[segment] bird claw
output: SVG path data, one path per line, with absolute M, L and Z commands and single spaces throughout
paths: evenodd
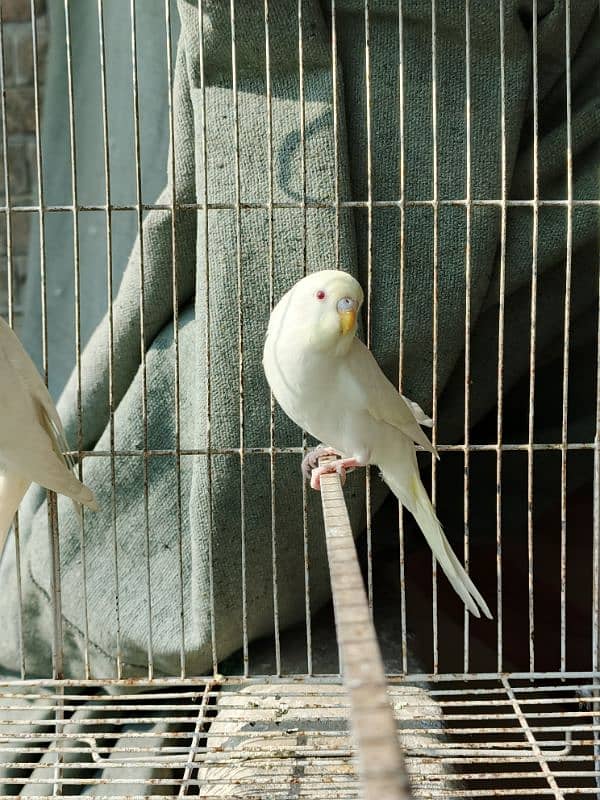
M 324 465 L 313 468 L 310 479 L 311 488 L 320 492 L 321 484 L 321 479 L 322 475 L 335 473 L 339 475 L 342 486 L 344 485 L 347 473 L 352 471 L 354 468 L 362 466 L 355 458 L 341 458 Z
M 302 462 L 301 469 L 306 480 L 311 480 L 312 473 L 318 466 L 319 458 L 329 455 L 342 456 L 339 452 L 322 444 L 307 453 Z

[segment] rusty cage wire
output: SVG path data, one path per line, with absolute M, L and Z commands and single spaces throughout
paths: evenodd
M 308 489 L 303 488 L 305 618 L 302 627 L 307 668 L 288 672 L 284 664 L 289 641 L 279 619 L 278 526 L 287 513 L 276 474 L 281 458 L 306 452 L 307 436 L 295 446 L 277 444 L 275 402 L 271 399 L 268 441 L 247 445 L 244 308 L 240 300 L 232 322 L 237 328 L 239 446 L 227 448 L 211 443 L 211 386 L 208 378 L 206 447 L 186 448 L 181 441 L 180 360 L 176 211 L 197 215 L 204 251 L 204 281 L 210 285 L 209 212 L 228 209 L 235 218 L 236 252 L 230 257 L 241 293 L 243 216 L 262 209 L 269 219 L 269 263 L 262 277 L 272 308 L 277 299 L 274 216 L 278 209 L 298 209 L 306 222 L 307 214 L 336 214 L 336 256 L 340 257 L 340 214 L 364 212 L 367 222 L 366 342 L 370 345 L 372 284 L 377 267 L 372 238 L 373 216 L 386 207 L 398 211 L 400 222 L 400 306 L 402 314 L 405 241 L 404 215 L 412 208 L 430 209 L 433 229 L 432 418 L 438 420 L 438 365 L 443 333 L 439 328 L 439 216 L 444 208 L 456 208 L 464 217 L 464 440 L 444 441 L 433 426 L 433 440 L 443 460 L 462 458 L 462 561 L 472 563 L 470 500 L 475 475 L 484 459 L 494 459 L 495 529 L 483 556 L 496 588 L 495 618 L 485 634 L 467 615 L 445 619 L 445 595 L 438 585 L 435 562 L 424 561 L 433 604 L 422 610 L 407 600 L 407 573 L 418 566 L 405 552 L 405 524 L 397 512 L 399 553 L 393 602 L 398 636 L 393 647 L 382 641 L 388 693 L 414 797 L 569 796 L 599 793 L 599 733 L 600 408 L 597 389 L 595 436 L 571 442 L 568 429 L 570 316 L 575 208 L 598 209 L 600 197 L 581 201 L 574 197 L 571 128 L 571 19 L 577 8 L 565 0 L 566 198 L 544 199 L 539 191 L 538 0 L 532 0 L 531 105 L 532 197 L 509 198 L 505 125 L 512 101 L 506 82 L 505 1 L 498 0 L 498 84 L 499 102 L 501 197 L 478 197 L 472 191 L 471 1 L 464 1 L 465 91 L 465 182 L 450 199 L 439 192 L 443 157 L 438 150 L 437 59 L 443 43 L 436 25 L 439 0 L 430 0 L 432 171 L 431 197 L 411 200 L 406 190 L 402 41 L 406 10 L 398 1 L 400 116 L 400 184 L 394 200 L 374 196 L 372 142 L 377 133 L 370 92 L 370 56 L 378 41 L 370 32 L 370 0 L 356 4 L 364 21 L 367 193 L 363 198 L 344 199 L 337 180 L 340 127 L 337 82 L 339 78 L 336 0 L 327 1 L 330 42 L 336 193 L 329 203 L 312 200 L 307 193 L 304 88 L 305 18 L 309 0 L 298 0 L 296 17 L 288 21 L 296 32 L 299 91 L 298 148 L 304 184 L 298 201 L 275 200 L 270 26 L 276 0 L 253 4 L 261 15 L 266 45 L 265 108 L 269 142 L 269 198 L 242 199 L 236 19 L 242 0 L 227 2 L 236 158 L 229 166 L 234 203 L 210 203 L 206 172 L 196 202 L 179 201 L 175 190 L 174 5 L 162 3 L 167 91 L 170 202 L 145 202 L 141 172 L 140 101 L 136 0 L 129 3 L 135 202 L 114 202 L 111 192 L 111 118 L 107 94 L 105 0 L 96 1 L 97 63 L 91 64 L 101 86 L 103 200 L 91 204 L 78 199 L 78 158 L 72 53 L 72 1 L 63 0 L 67 63 L 68 139 L 72 203 L 48 204 L 43 178 L 42 106 L 43 78 L 38 62 L 39 5 L 30 0 L 30 30 L 34 78 L 35 182 L 31 203 L 12 202 L 7 93 L 6 24 L 0 15 L 0 80 L 4 192 L 2 224 L 6 233 L 7 320 L 19 330 L 20 308 L 12 245 L 15 219 L 22 215 L 34 221 L 32 242 L 39 252 L 43 369 L 49 378 L 47 298 L 51 256 L 47 253 L 46 226 L 51 215 L 70 215 L 73 237 L 73 334 L 80 442 L 73 450 L 81 478 L 86 459 L 103 459 L 111 465 L 113 530 L 107 532 L 106 559 L 118 560 L 115 457 L 141 457 L 146 529 L 146 595 L 142 604 L 148 631 L 146 674 L 130 677 L 117 651 L 115 675 L 98 677 L 90 666 L 86 576 L 85 523 L 81 535 L 86 651 L 81 675 L 65 673 L 64 654 L 68 635 L 62 615 L 61 543 L 56 498 L 48 496 L 52 582 L 52 675 L 32 674 L 20 616 L 20 672 L 0 681 L 0 753 L 3 759 L 2 796 L 90 793 L 103 796 L 318 798 L 401 797 L 406 787 L 376 788 L 381 742 L 350 738 L 349 720 L 358 685 L 344 686 L 341 667 L 319 670 L 310 591 Z M 182 528 L 181 459 L 209 456 L 240 459 L 242 654 L 233 668 L 221 662 L 213 644 L 212 669 L 201 675 L 188 670 L 184 622 L 184 585 L 181 543 L 179 585 L 172 588 L 179 604 L 180 672 L 166 676 L 154 665 L 150 555 L 149 474 L 153 458 L 175 458 L 179 538 Z M 140 259 L 139 317 L 141 330 L 142 438 L 138 448 L 120 449 L 114 434 L 114 372 L 119 355 L 113 351 L 114 278 L 111 241 L 119 215 L 134 215 L 139 236 L 149 212 L 162 209 L 169 214 L 173 232 L 170 271 L 173 295 L 175 447 L 152 448 L 148 431 L 148 364 L 143 332 L 145 322 L 144 253 Z M 110 420 L 107 448 L 82 449 L 82 392 L 81 277 L 87 267 L 79 252 L 79 223 L 86 213 L 101 218 L 107 254 Z M 543 207 L 563 209 L 566 215 L 561 433 L 555 441 L 536 441 L 535 412 L 544 399 L 535 394 L 538 284 L 538 215 Z M 473 439 L 469 410 L 475 387 L 471 382 L 472 230 L 478 208 L 498 213 L 499 253 L 495 438 Z M 520 207 L 532 216 L 529 352 L 525 442 L 505 440 L 504 375 L 507 212 Z M 269 477 L 272 507 L 273 631 L 269 638 L 275 654 L 267 672 L 252 668 L 244 517 L 252 512 L 244 493 L 246 460 L 260 457 Z M 593 488 L 593 524 L 586 557 L 592 572 L 584 663 L 568 670 L 569 613 L 567 599 L 567 461 L 581 452 L 590 456 L 588 479 Z M 554 666 L 544 659 L 535 621 L 544 604 L 533 590 L 537 577 L 534 487 L 534 459 L 545 452 L 560 457 L 560 563 L 546 580 L 557 588 L 559 601 L 552 606 L 560 653 Z M 527 606 L 511 612 L 503 534 L 504 463 L 512 454 L 526 459 L 527 511 Z M 372 476 L 366 472 L 366 543 L 356 543 L 365 565 L 366 603 L 346 613 L 364 614 L 369 636 L 378 622 L 378 521 L 371 506 Z M 322 500 L 329 537 L 340 501 L 338 478 L 332 478 Z M 526 663 L 505 656 L 516 618 L 525 626 Z M 198 14 L 199 92 L 206 91 L 204 55 L 205 25 L 200 1 Z M 411 662 L 412 613 L 427 643 L 424 657 Z M 6 549 L 14 549 L 19 597 L 23 570 L 18 520 Z M 367 635 L 359 650 L 369 667 L 381 657 Z M 347 596 L 333 593 L 339 634 Z M 363 748 L 362 787 L 355 768 L 356 742 Z M 207 118 L 202 115 L 200 150 L 207 159 Z M 204 358 L 210 370 L 212 356 L 207 314 Z M 431 459 L 431 489 L 436 498 L 439 466 Z M 589 353 L 589 369 L 600 378 L 595 351 Z M 119 603 L 128 586 L 117 585 L 117 621 Z M 368 698 L 373 705 L 377 686 L 367 684 Z M 397 359 L 402 375 L 402 339 Z M 341 659 L 347 678 L 353 669 Z

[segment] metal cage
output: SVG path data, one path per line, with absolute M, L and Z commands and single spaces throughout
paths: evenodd
M 308 0 L 298 0 L 295 18 L 288 20 L 296 35 L 299 91 L 295 110 L 303 183 L 298 200 L 278 201 L 274 187 L 271 63 L 273 15 L 279 13 L 276 0 L 254 4 L 264 32 L 266 71 L 264 101 L 268 137 L 269 197 L 242 197 L 238 84 L 241 0 L 227 2 L 230 70 L 236 158 L 230 168 L 233 202 L 210 204 L 207 182 L 197 187 L 198 202 L 181 201 L 172 187 L 169 201 L 146 201 L 141 173 L 139 1 L 128 3 L 131 110 L 136 197 L 129 203 L 115 200 L 111 191 L 111 113 L 108 100 L 106 0 L 85 4 L 96 13 L 97 48 L 88 58 L 100 88 L 103 197 L 91 203 L 80 198 L 74 82 L 72 2 L 65 0 L 61 11 L 65 34 L 70 202 L 50 203 L 44 183 L 42 101 L 45 75 L 39 61 L 40 4 L 30 0 L 28 35 L 32 52 L 33 182 L 29 199 L 13 199 L 10 115 L 9 4 L 0 3 L 0 86 L 4 188 L 2 209 L 8 320 L 20 332 L 22 296 L 14 258 L 15 223 L 31 219 L 31 245 L 40 263 L 39 295 L 42 315 L 41 365 L 50 380 L 47 304 L 52 257 L 47 251 L 47 220 L 61 214 L 71 220 L 73 259 L 72 336 L 81 444 L 82 351 L 81 287 L 86 265 L 79 248 L 79 227 L 85 214 L 96 216 L 105 248 L 110 366 L 108 447 L 72 449 L 81 477 L 86 460 L 102 459 L 111 466 L 114 528 L 107 535 L 106 559 L 118 557 L 115 458 L 132 457 L 141 463 L 139 491 L 145 502 L 146 590 L 141 614 L 148 626 L 146 674 L 130 677 L 118 651 L 114 675 L 98 677 L 90 665 L 86 574 L 86 526 L 82 527 L 83 603 L 86 619 L 83 671 L 65 676 L 64 653 L 69 634 L 62 615 L 61 539 L 56 497 L 48 497 L 52 591 L 52 674 L 35 674 L 19 614 L 20 669 L 0 682 L 0 753 L 3 759 L 2 796 L 82 794 L 125 796 L 285 798 L 550 796 L 561 798 L 598 793 L 598 744 L 600 490 L 599 405 L 594 396 L 595 434 L 580 442 L 569 439 L 569 361 L 574 215 L 578 207 L 597 211 L 600 200 L 574 198 L 571 128 L 571 20 L 577 9 L 564 0 L 566 149 L 563 153 L 567 195 L 545 199 L 539 190 L 538 2 L 531 0 L 531 196 L 510 198 L 505 128 L 512 100 L 506 81 L 505 1 L 497 2 L 497 90 L 500 98 L 500 197 L 480 197 L 472 190 L 471 20 L 475 10 L 469 0 L 460 5 L 465 51 L 465 183 L 449 197 L 439 190 L 443 161 L 438 148 L 438 56 L 445 43 L 437 27 L 439 0 L 430 3 L 432 180 L 430 197 L 412 200 L 406 186 L 403 26 L 408 12 L 400 0 L 395 11 L 398 36 L 400 183 L 395 198 L 379 199 L 373 191 L 373 139 L 378 135 L 371 97 L 370 59 L 379 42 L 371 29 L 372 2 L 355 4 L 364 24 L 366 195 L 348 200 L 337 182 L 340 113 L 337 90 L 339 50 L 336 1 L 322 3 L 329 26 L 329 68 L 332 85 L 336 192 L 329 202 L 311 199 L 306 183 L 305 48 L 314 31 L 307 29 Z M 148 365 L 144 336 L 146 309 L 144 258 L 140 260 L 139 318 L 141 327 L 142 439 L 137 448 L 120 448 L 115 433 L 113 306 L 117 280 L 113 273 L 112 242 L 121 214 L 134 217 L 138 236 L 150 210 L 167 212 L 173 229 L 170 276 L 174 299 L 178 294 L 176 211 L 197 215 L 209 284 L 209 212 L 220 209 L 234 215 L 236 249 L 233 259 L 238 287 L 242 287 L 244 216 L 262 210 L 269 223 L 269 260 L 264 280 L 271 308 L 277 299 L 274 219 L 279 209 L 296 209 L 304 219 L 303 270 L 307 271 L 306 215 L 335 215 L 336 259 L 340 260 L 340 216 L 364 212 L 367 223 L 366 341 L 371 340 L 371 287 L 378 268 L 372 240 L 373 217 L 383 209 L 393 209 L 400 217 L 400 309 L 405 265 L 404 218 L 411 208 L 429 209 L 433 233 L 432 417 L 438 420 L 438 369 L 443 333 L 438 326 L 440 213 L 451 207 L 462 213 L 464 233 L 464 420 L 462 441 L 443 441 L 435 424 L 432 438 L 443 459 L 461 459 L 462 559 L 472 562 L 470 501 L 475 473 L 488 458 L 495 495 L 495 527 L 480 555 L 496 589 L 495 619 L 480 640 L 468 615 L 447 619 L 434 563 L 406 554 L 405 519 L 397 514 L 394 610 L 397 630 L 391 642 L 379 627 L 381 570 L 376 538 L 378 524 L 371 502 L 372 475 L 366 475 L 366 539 L 356 541 L 366 577 L 363 590 L 339 479 L 327 478 L 322 496 L 340 659 L 320 670 L 313 642 L 328 640 L 334 629 L 331 609 L 317 618 L 311 611 L 307 488 L 303 489 L 305 615 L 301 628 L 306 669 L 285 670 L 288 639 L 279 618 L 278 527 L 288 513 L 283 500 L 272 511 L 273 617 L 268 659 L 259 647 L 254 669 L 248 625 L 246 562 L 244 469 L 248 459 L 260 457 L 275 504 L 279 459 L 303 454 L 308 441 L 278 445 L 276 407 L 271 397 L 267 440 L 249 444 L 246 414 L 244 311 L 241 301 L 232 318 L 237 334 L 239 443 L 227 448 L 211 442 L 211 385 L 206 388 L 207 436 L 202 447 L 187 447 L 181 437 L 179 303 L 173 300 L 175 447 L 153 447 L 148 431 Z M 174 458 L 180 541 L 183 509 L 180 470 L 183 458 L 221 456 L 240 460 L 242 636 L 240 660 L 224 664 L 214 650 L 209 674 L 195 674 L 187 665 L 184 618 L 183 566 L 173 592 L 181 609 L 172 626 L 181 625 L 180 670 L 168 676 L 155 667 L 152 643 L 152 577 L 150 567 L 149 473 L 153 459 Z M 538 216 L 544 207 L 561 209 L 566 216 L 560 435 L 552 441 L 537 441 L 534 415 L 545 399 L 536 394 L 536 334 L 538 294 Z M 472 235 L 474 215 L 481 209 L 496 212 L 499 229 L 495 436 L 473 440 L 469 412 L 473 387 L 471 381 Z M 507 212 L 520 207 L 532 217 L 530 319 L 525 441 L 506 441 L 504 397 Z M 587 654 L 575 670 L 569 668 L 567 460 L 587 453 L 588 483 L 594 490 L 586 559 L 592 577 L 582 650 Z M 559 657 L 546 659 L 536 624 L 542 601 L 534 583 L 547 566 L 536 567 L 534 460 L 546 452 L 561 460 L 555 497 L 560 519 L 559 557 L 546 577 L 558 594 L 552 611 Z M 526 606 L 508 611 L 503 497 L 506 458 L 522 457 L 521 482 L 527 486 L 526 542 L 520 552 L 527 562 Z M 167 0 L 161 6 L 166 96 L 162 123 L 170 137 L 166 181 L 175 186 L 175 10 Z M 407 597 L 407 572 L 430 572 L 431 608 Z M 198 13 L 198 92 L 206 93 L 204 38 L 214 34 Z M 519 622 L 526 653 L 523 660 L 507 658 L 506 637 Z M 6 549 L 14 550 L 19 597 L 24 568 L 18 520 Z M 425 649 L 412 661 L 413 612 Z M 200 151 L 207 157 L 207 118 L 202 115 Z M 433 496 L 438 488 L 438 463 L 430 461 Z M 599 375 L 595 353 L 589 352 L 589 370 Z M 212 361 L 209 330 L 203 358 Z M 129 587 L 117 585 L 116 607 Z M 377 645 L 375 628 L 382 639 L 383 661 Z M 402 374 L 402 340 L 398 360 Z

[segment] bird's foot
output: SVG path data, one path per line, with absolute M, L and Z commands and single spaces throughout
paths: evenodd
M 311 480 L 312 471 L 318 467 L 319 458 L 329 455 L 342 457 L 340 453 L 332 448 L 322 444 L 321 444 L 307 453 L 302 462 L 301 469 L 306 480 Z
M 341 480 L 342 485 L 345 483 L 346 473 L 357 467 L 365 466 L 354 458 L 341 458 L 324 465 L 313 468 L 310 480 L 311 488 L 320 491 L 321 486 L 320 484 L 322 475 L 335 473 L 339 475 Z

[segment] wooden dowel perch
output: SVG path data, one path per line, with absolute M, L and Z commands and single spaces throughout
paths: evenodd
M 323 474 L 321 478 L 321 496 L 335 617 L 343 678 L 350 700 L 352 733 L 358 757 L 358 768 L 365 800 L 409 800 L 411 794 L 402 751 L 399 743 L 393 711 L 389 701 L 382 659 L 370 614 L 340 479 L 337 474 Z M 323 456 L 318 463 L 322 465 L 334 460 L 333 456 Z

